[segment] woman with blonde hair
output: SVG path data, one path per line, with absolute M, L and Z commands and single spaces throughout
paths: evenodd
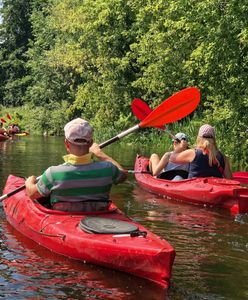
M 170 158 L 170 161 L 174 163 L 190 163 L 189 172 L 188 178 L 199 177 L 222 177 L 231 179 L 232 175 L 228 158 L 223 154 L 219 150 L 216 143 L 215 136 L 215 128 L 208 124 L 200 126 L 196 142 L 196 147 L 193 149 L 188 149 L 180 153 L 173 153 Z

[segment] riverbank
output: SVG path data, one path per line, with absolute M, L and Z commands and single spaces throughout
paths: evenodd
M 216 131 L 216 137 L 219 148 L 229 157 L 234 169 L 248 171 L 248 141 L 247 132 L 239 132 L 238 137 L 232 131 L 232 127 L 224 122 L 214 123 L 211 118 L 202 120 L 193 115 L 191 115 L 178 122 L 167 125 L 167 130 L 163 131 L 156 128 L 150 128 L 142 129 L 121 139 L 118 143 L 123 144 L 135 144 L 148 149 L 148 153 L 156 152 L 161 155 L 166 151 L 171 148 L 171 138 L 168 133 L 168 130 L 174 134 L 178 132 L 183 132 L 188 135 L 191 147 L 194 145 L 199 127 L 204 123 L 209 123 L 215 127 Z M 25 106 L 10 108 L 0 107 L 1 117 L 5 117 L 8 113 L 13 120 L 4 119 L 8 122 L 13 122 L 18 123 L 21 129 L 27 131 L 31 134 L 37 136 L 62 136 L 64 124 L 70 119 L 74 117 L 69 118 L 69 113 L 66 106 L 55 107 L 49 110 L 44 107 L 33 107 L 25 104 Z M 94 135 L 95 141 L 101 143 L 140 122 L 132 115 L 130 106 L 130 115 L 108 126 L 102 126 L 101 120 L 93 118 L 89 121 L 95 129 Z M 84 117 L 81 113 L 80 117 Z

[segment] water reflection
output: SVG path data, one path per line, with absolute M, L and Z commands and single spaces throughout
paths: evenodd
M 173 270 L 172 288 L 170 292 L 175 296 L 179 293 L 184 295 L 185 299 L 191 299 L 192 293 L 199 296 L 199 299 L 246 299 L 246 284 L 248 277 L 248 249 L 247 224 L 241 228 L 226 211 L 221 210 L 220 211 L 170 200 L 151 194 L 137 186 L 133 188 L 133 198 L 143 210 L 143 216 L 144 224 L 155 232 L 169 241 L 174 247 L 176 251 L 176 257 Z M 237 290 L 235 295 L 233 288 Z
M 8 174 L 14 174 L 18 176 L 22 176 L 26 177 L 32 174 L 39 175 L 46 168 L 51 165 L 58 164 L 62 162 L 62 158 L 61 157 L 65 152 L 62 139 L 57 137 L 46 138 L 44 137 L 36 137 L 26 136 L 24 137 L 19 137 L 18 139 L 4 142 L 5 143 L 0 143 L 0 153 L 2 158 L 1 161 L 2 165 L 1 167 L 4 171 L 3 177 L 6 179 Z

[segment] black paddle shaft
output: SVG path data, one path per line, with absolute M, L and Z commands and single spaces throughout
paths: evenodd
M 4 195 L 0 198 L 0 201 L 2 201 L 7 198 L 11 196 L 24 189 L 25 189 L 25 185 L 23 185 L 10 192 Z
M 124 131 L 112 138 L 100 144 L 99 147 L 102 148 L 106 147 L 106 146 L 111 144 L 125 136 L 133 132 L 138 130 L 141 127 L 138 125 L 136 125 Z

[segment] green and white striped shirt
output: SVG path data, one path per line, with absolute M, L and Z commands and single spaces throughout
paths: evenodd
M 37 188 L 40 194 L 44 196 L 50 196 L 51 205 L 57 202 L 79 202 L 88 200 L 97 201 L 108 201 L 112 184 L 118 184 L 124 172 L 110 162 L 105 161 L 93 162 L 86 160 L 86 163 L 71 163 L 67 162 L 61 165 L 49 167 L 42 175 L 40 179 L 37 183 Z

